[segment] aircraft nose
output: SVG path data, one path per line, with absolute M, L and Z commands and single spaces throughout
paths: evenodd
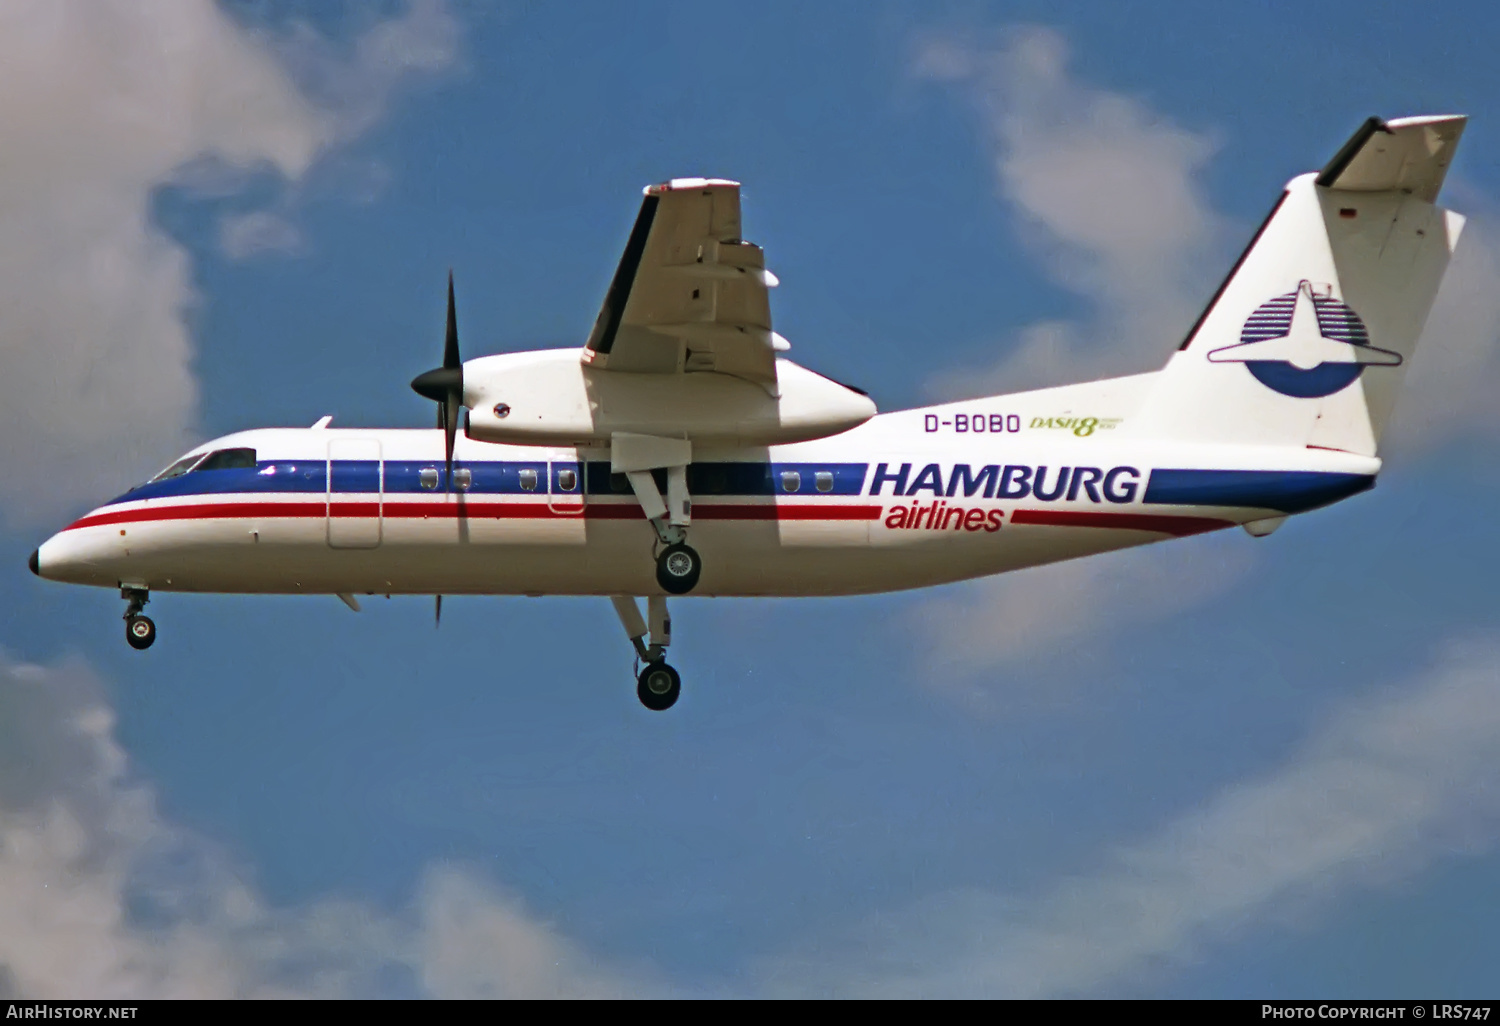
M 28 562 L 28 566 L 33 574 L 40 576 L 39 563 L 39 550 L 34 550 L 30 556 Z

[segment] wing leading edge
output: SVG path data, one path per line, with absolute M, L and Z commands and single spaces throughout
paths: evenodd
M 765 266 L 762 248 L 741 239 L 739 182 L 702 179 L 678 179 L 647 187 L 642 206 L 581 358 L 592 367 L 626 372 L 666 374 L 713 371 L 748 379 L 775 388 L 777 352 L 789 347 L 771 328 L 768 289 L 778 282 Z

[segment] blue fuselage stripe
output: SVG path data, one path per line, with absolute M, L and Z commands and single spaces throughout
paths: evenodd
M 259 462 L 256 467 L 191 472 L 178 477 L 144 484 L 113 500 L 111 504 L 161 498 L 229 494 L 344 493 L 425 494 L 447 490 L 444 464 L 422 461 L 332 461 L 332 490 L 329 486 L 329 462 L 317 460 L 276 460 Z M 694 496 L 856 496 L 862 494 L 868 465 L 843 463 L 783 463 L 705 462 L 688 466 L 688 491 Z M 535 461 L 455 461 L 454 472 L 469 471 L 468 494 L 501 495 L 578 494 L 580 477 L 588 495 L 633 495 L 625 476 L 611 474 L 609 462 Z M 666 472 L 656 471 L 658 489 L 666 490 Z M 429 471 L 426 485 L 420 474 Z
M 1374 485 L 1374 475 L 1334 472 L 1169 469 L 1152 470 L 1142 502 L 1149 504 L 1165 504 L 1189 506 L 1215 506 L 1270 509 L 1286 513 L 1296 513 L 1326 505 L 1366 490 Z
M 179 477 L 143 484 L 107 505 L 153 499 L 212 495 L 301 494 L 352 494 L 419 495 L 448 491 L 443 464 L 429 461 L 333 461 L 331 490 L 328 461 L 274 460 L 260 462 L 254 467 L 190 472 Z M 1375 478 L 1366 474 L 1306 471 L 1152 469 L 1141 502 L 1148 505 L 1212 506 L 1268 509 L 1292 514 L 1326 505 L 1370 488 Z M 688 492 L 697 497 L 767 497 L 794 494 L 801 498 L 861 496 L 866 491 L 869 463 L 787 463 L 705 462 L 688 466 Z M 467 493 L 477 495 L 558 495 L 627 496 L 634 494 L 623 475 L 611 474 L 609 462 L 533 461 L 455 461 L 457 484 L 464 480 L 458 471 L 468 471 Z M 656 471 L 658 489 L 666 490 L 666 472 Z

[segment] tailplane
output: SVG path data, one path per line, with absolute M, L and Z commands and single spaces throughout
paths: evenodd
M 1310 446 L 1373 455 L 1462 227 L 1463 217 L 1434 205 L 1467 119 L 1461 115 L 1367 121 L 1321 172 L 1294 178 L 1177 353 L 1158 375 L 1132 432 L 1176 439 L 1244 444 Z

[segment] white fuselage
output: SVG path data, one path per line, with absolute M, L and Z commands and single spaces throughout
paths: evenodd
M 705 566 L 694 595 L 789 596 L 870 593 L 938 584 L 1272 518 L 1326 504 L 1371 486 L 1379 460 L 1321 449 L 1188 444 L 1143 438 L 1082 417 L 1040 417 L 1003 397 L 886 414 L 833 438 L 769 447 L 695 451 L 688 478 L 693 501 L 690 537 Z M 37 556 L 41 576 L 76 583 L 166 591 L 251 593 L 660 595 L 654 574 L 656 535 L 627 484 L 610 476 L 608 448 L 517 446 L 458 439 L 453 488 L 444 479 L 443 436 L 439 430 L 257 429 L 218 439 L 195 450 L 254 449 L 254 466 L 199 471 L 142 486 L 84 516 L 43 544 Z

